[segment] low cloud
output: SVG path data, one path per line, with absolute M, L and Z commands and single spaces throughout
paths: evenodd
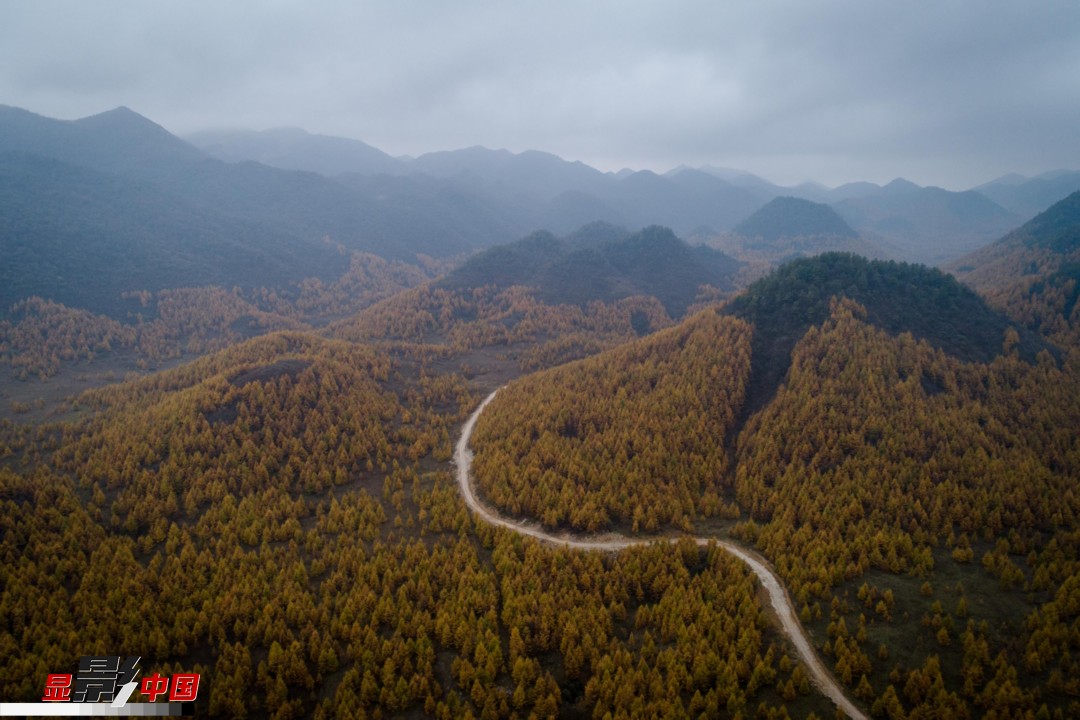
M 1021 4 L 971 1 L 931 4 L 749 2 L 589 3 L 415 2 L 396 3 L 252 2 L 167 4 L 69 1 L 0 4 L 0 102 L 68 119 L 126 105 L 180 134 L 209 127 L 265 128 L 286 125 L 361 139 L 394 154 L 421 152 L 479 144 L 518 151 L 537 148 L 613 170 L 626 166 L 664 171 L 678 164 L 736 165 L 785 183 L 811 178 L 832 184 L 863 178 L 884 182 L 900 174 L 922 183 L 964 188 L 1012 170 L 1030 174 L 1061 166 L 1080 167 L 1080 35 L 1080 5 L 1070 1 Z

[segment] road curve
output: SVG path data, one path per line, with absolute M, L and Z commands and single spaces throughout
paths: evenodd
M 793 604 L 778 578 L 759 555 L 732 542 L 713 538 L 697 537 L 693 540 L 700 546 L 715 544 L 741 560 L 756 574 L 769 597 L 771 605 L 780 621 L 783 633 L 788 637 L 805 666 L 814 685 L 852 720 L 867 720 L 866 715 L 853 704 L 819 658 L 800 623 Z M 641 539 L 612 534 L 596 537 L 589 537 L 573 534 L 556 534 L 545 531 L 540 525 L 509 519 L 479 500 L 472 485 L 471 466 L 473 455 L 468 443 L 481 413 L 499 390 L 495 390 L 485 398 L 464 424 L 454 454 L 457 479 L 461 494 L 471 510 L 485 522 L 551 544 L 589 551 L 616 551 L 637 545 L 645 545 L 655 542 L 677 542 L 679 537 Z

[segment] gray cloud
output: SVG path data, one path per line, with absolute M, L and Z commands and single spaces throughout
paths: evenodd
M 0 0 L 0 101 L 51 116 L 75 118 L 125 104 L 178 133 L 227 126 L 263 128 L 285 125 L 358 138 L 393 153 L 419 153 L 478 144 L 515 150 L 542 149 L 609 169 L 643 166 L 662 171 L 681 163 L 738 166 L 784 183 L 813 178 L 832 184 L 862 178 L 885 181 L 900 174 L 922 183 L 964 188 L 1011 170 L 1031 174 L 1080 164 L 1080 5 L 1070 0 L 1029 3 L 965 0 L 930 3 L 681 1 L 655 2 L 523 2 L 404 0 L 397 2 L 199 2 L 175 3 Z

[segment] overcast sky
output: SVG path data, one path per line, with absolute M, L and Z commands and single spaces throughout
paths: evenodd
M 319 133 L 356 138 L 396 155 L 480 145 L 513 150 L 540 149 L 611 171 L 626 167 L 664 172 L 680 164 L 737 167 L 787 185 L 814 178 L 831 186 L 860 178 L 882 183 L 897 177 L 962 190 L 1010 171 L 1031 175 L 1058 168 L 1080 169 L 1080 2 L 1073 0 L 1010 1 L 742 0 L 589 1 L 355 0 L 226 0 L 112 1 L 0 0 L 0 102 L 68 120 L 125 105 L 179 134 L 210 128 L 295 126 Z

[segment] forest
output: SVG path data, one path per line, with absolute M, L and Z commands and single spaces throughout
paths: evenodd
M 446 471 L 451 433 L 477 398 L 458 373 L 433 374 L 425 347 L 387 351 L 288 331 L 256 339 L 179 368 L 85 394 L 77 400 L 78 423 L 34 428 L 6 424 L 0 485 L 4 587 L 0 602 L 6 698 L 32 700 L 40 697 L 44 675 L 71 666 L 83 654 L 143 654 L 147 672 L 193 671 L 207 674 L 206 713 L 227 717 L 386 717 L 420 711 L 434 717 L 556 717 L 569 709 L 595 716 L 694 716 L 726 711 L 787 718 L 790 698 L 812 711 L 828 712 L 767 622 L 750 573 L 723 552 L 659 546 L 608 556 L 553 550 L 473 521 L 460 501 Z
M 805 286 L 768 277 L 731 303 L 724 316 L 709 311 L 623 347 L 521 379 L 500 392 L 479 420 L 475 442 L 477 484 L 488 501 L 508 515 L 538 519 L 545 527 L 585 531 L 723 533 L 756 547 L 773 562 L 836 675 L 875 716 L 927 717 L 1069 715 L 1077 711 L 1074 655 L 1080 635 L 1076 601 L 1080 402 L 1080 357 L 1073 347 L 1050 344 L 1026 360 L 1020 332 L 953 281 L 909 267 L 838 255 L 794 263 L 779 274 L 829 277 L 829 284 L 869 289 L 875 313 L 853 299 L 832 296 L 820 325 Z M 782 378 L 760 410 L 744 408 L 753 373 L 779 342 L 756 341 L 757 328 L 738 319 L 763 314 L 786 315 L 789 328 L 805 316 Z M 939 329 L 961 321 L 941 312 L 932 323 L 918 323 L 919 303 L 896 309 L 883 302 L 898 284 L 921 281 L 922 298 L 945 292 L 977 331 L 958 339 Z M 984 339 L 991 319 L 1002 329 L 996 351 Z M 862 287 L 838 267 L 871 279 Z M 711 329 L 729 322 L 727 333 Z
M 557 304 L 531 286 L 432 282 L 446 268 L 410 266 L 355 252 L 346 276 L 283 290 L 209 288 L 145 291 L 125 300 L 146 313 L 128 323 L 37 298 L 23 301 L 0 327 L 9 382 L 44 386 L 98 358 L 129 357 L 131 377 L 69 396 L 45 419 L 0 420 L 0 673 L 4 701 L 39 701 L 47 674 L 73 671 L 82 655 L 141 655 L 144 673 L 201 672 L 199 714 L 216 717 L 742 718 L 835 717 L 780 630 L 751 570 L 717 546 L 698 547 L 691 536 L 735 541 L 765 556 L 785 585 L 816 650 L 856 703 L 874 718 L 1080 716 L 1080 494 L 1080 352 L 1076 345 L 1066 264 L 1049 265 L 1041 296 L 1063 319 L 1051 327 L 1008 293 L 983 298 L 939 271 L 836 254 L 793 262 L 728 301 L 701 287 L 683 316 L 649 294 Z M 450 457 L 462 423 L 486 394 L 503 387 L 479 419 L 473 443 L 477 489 L 500 512 L 562 533 L 621 533 L 658 542 L 606 554 L 542 544 L 472 517 L 458 493 Z

